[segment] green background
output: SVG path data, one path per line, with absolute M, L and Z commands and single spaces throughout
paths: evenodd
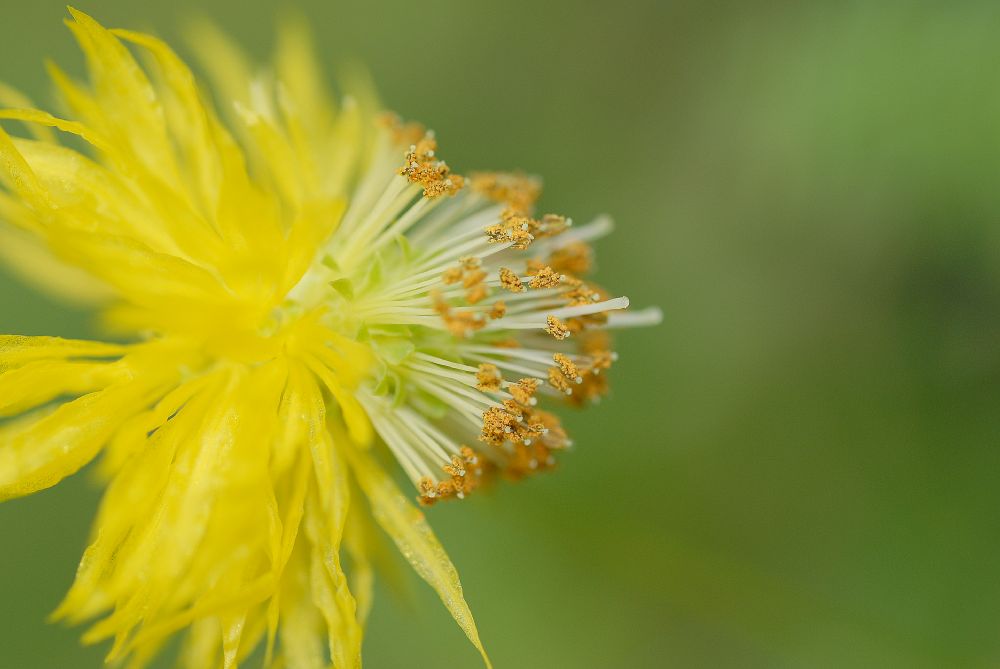
M 599 279 L 640 306 L 658 304 L 666 314 L 662 327 L 622 334 L 612 396 L 596 410 L 568 417 L 578 444 L 557 473 L 430 512 L 458 568 L 487 646 L 498 668 L 625 667 L 992 667 L 1000 665 L 1000 486 L 1000 189 L 1000 11 L 995 3 L 796 3 L 540 0 L 342 3 L 317 0 L 299 5 L 313 22 L 328 65 L 354 58 L 368 64 L 389 107 L 432 125 L 455 169 L 521 168 L 547 177 L 542 207 L 584 219 L 608 211 L 618 220 L 617 234 L 599 243 Z M 78 631 L 44 623 L 70 582 L 99 493 L 82 474 L 47 492 L 0 506 L 0 667 L 11 669 L 97 668 L 102 649 L 78 647 Z M 367 667 L 477 667 L 476 655 L 429 589 L 414 580 L 408 599 L 381 590 L 365 647 Z M 43 57 L 80 69 L 58 0 L 1 1 L 0 78 L 44 99 Z M 108 25 L 154 29 L 176 40 L 182 18 L 198 5 L 261 57 L 267 52 L 279 6 L 262 0 L 146 3 L 95 0 L 81 6 Z M 0 331 L 87 336 L 89 320 L 4 278 L 0 284 Z

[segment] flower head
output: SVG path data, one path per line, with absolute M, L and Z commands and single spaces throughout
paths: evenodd
M 37 110 L 12 90 L 0 88 L 0 120 L 23 122 L 31 136 L 17 137 L 0 127 L 0 240 L 13 264 L 50 289 L 98 304 L 103 324 L 125 344 L 16 336 L 0 341 L 0 468 L 0 500 L 52 486 L 94 459 L 108 486 L 77 578 L 55 616 L 76 622 L 96 619 L 85 641 L 113 640 L 109 661 L 127 658 L 140 668 L 177 632 L 186 631 L 183 660 L 190 667 L 232 666 L 263 642 L 268 659 L 285 667 L 358 666 L 364 623 L 371 605 L 377 523 L 441 598 L 477 649 L 482 647 L 454 568 L 409 496 L 426 505 L 465 497 L 498 476 L 516 479 L 551 468 L 571 442 L 550 408 L 561 402 L 590 403 L 606 392 L 606 371 L 613 361 L 607 329 L 656 321 L 658 313 L 625 314 L 628 299 L 611 296 L 584 278 L 593 263 L 589 242 L 610 230 L 606 219 L 579 226 L 561 215 L 534 213 L 540 183 L 527 176 L 495 173 L 459 175 L 440 157 L 434 134 L 381 112 L 363 88 L 338 101 L 323 84 L 301 31 L 285 32 L 273 72 L 257 75 L 225 38 L 204 27 L 196 40 L 214 84 L 221 116 L 185 65 L 165 43 L 147 34 L 107 29 L 74 9 L 69 24 L 88 60 L 88 84 L 50 68 L 65 111 L 58 116 Z M 392 458 L 414 485 L 402 494 L 393 479 Z

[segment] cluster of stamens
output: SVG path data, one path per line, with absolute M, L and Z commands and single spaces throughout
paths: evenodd
M 599 399 L 607 390 L 606 370 L 614 360 L 604 328 L 610 311 L 626 308 L 626 298 L 613 298 L 580 278 L 593 268 L 593 257 L 588 241 L 606 232 L 607 224 L 599 221 L 574 229 L 570 219 L 550 213 L 537 218 L 532 211 L 541 191 L 539 181 L 522 175 L 479 173 L 464 181 L 436 157 L 437 142 L 419 126 L 390 118 L 386 122 L 396 141 L 411 141 L 400 175 L 423 188 L 423 198 L 409 210 L 382 218 L 393 233 L 413 228 L 412 256 L 400 258 L 400 263 L 414 263 L 407 282 L 405 271 L 367 311 L 385 317 L 395 309 L 399 319 L 381 322 L 428 326 L 446 334 L 403 361 L 403 384 L 416 392 L 406 418 L 390 407 L 378 426 L 417 486 L 421 504 L 464 497 L 494 472 L 514 479 L 555 466 L 555 454 L 571 444 L 557 416 L 539 407 L 542 401 L 563 400 L 579 405 Z M 486 447 L 479 453 L 461 444 L 477 437 Z M 448 429 L 436 427 L 433 411 L 443 411 Z M 428 397 L 439 407 L 419 416 Z M 455 199 L 438 197 L 457 192 L 464 184 L 471 187 Z M 400 191 L 388 191 L 383 201 L 390 202 Z M 518 258 L 530 245 L 535 253 Z M 440 480 L 432 473 L 440 469 L 446 474 Z
M 388 129 L 394 144 L 403 145 L 416 145 L 426 134 L 426 129 L 424 125 L 415 121 L 403 121 L 400 116 L 392 112 L 384 112 L 377 120 L 378 125 Z
M 536 179 L 525 175 L 497 172 L 473 173 L 470 178 L 472 189 L 476 192 L 496 202 L 503 202 L 511 209 L 515 211 L 527 212 L 531 210 L 541 193 L 541 183 Z
M 424 196 L 430 198 L 446 195 L 452 195 L 459 191 L 464 185 L 464 177 L 451 173 L 450 169 L 446 163 L 436 157 L 437 143 L 432 133 L 428 131 L 420 140 L 410 146 L 405 155 L 405 162 L 399 173 L 404 176 L 411 182 L 422 186 Z
M 460 455 L 454 455 L 449 463 L 441 468 L 448 477 L 436 482 L 429 477 L 422 477 L 418 483 L 419 500 L 422 505 L 429 506 L 439 501 L 452 498 L 462 499 L 478 487 L 487 471 L 488 465 L 474 450 L 466 446 L 461 446 Z
M 446 270 L 442 277 L 442 282 L 446 285 L 461 283 L 466 290 L 464 299 L 470 304 L 475 304 L 483 300 L 489 295 L 489 291 L 484 281 L 487 277 L 487 272 L 482 269 L 480 259 L 476 257 L 468 257 L 460 259 L 460 266 Z
M 554 451 L 563 450 L 570 444 L 557 417 L 538 408 L 534 396 L 539 384 L 536 380 L 528 378 L 511 385 L 512 398 L 484 412 L 480 440 L 494 448 L 497 455 L 504 463 L 502 472 L 507 478 L 517 479 L 529 474 L 553 467 L 556 463 Z
M 513 248 L 519 250 L 527 249 L 530 244 L 537 239 L 557 235 L 572 225 L 571 219 L 555 214 L 546 214 L 540 219 L 536 219 L 512 208 L 503 211 L 500 217 L 500 222 L 485 229 L 488 239 L 493 243 L 510 243 Z

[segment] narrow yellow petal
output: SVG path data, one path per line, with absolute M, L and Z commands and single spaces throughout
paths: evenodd
M 324 403 L 320 389 L 313 378 L 303 374 L 290 377 L 296 384 L 287 389 L 300 396 L 305 424 L 309 426 L 308 434 L 316 485 L 306 507 L 306 532 L 312 548 L 309 555 L 311 574 L 311 592 L 314 603 L 320 609 L 327 624 L 331 658 L 336 667 L 360 667 L 362 631 L 356 620 L 356 604 L 341 565 L 340 546 L 349 503 L 349 492 L 346 467 L 340 456 L 326 427 Z
M 19 196 L 27 207 L 31 208 L 36 215 L 41 216 L 50 215 L 53 209 L 53 205 L 39 181 L 22 155 L 16 148 L 10 136 L 0 126 L 0 184 L 6 185 L 13 193 Z
M 95 392 L 63 405 L 56 410 L 37 420 L 21 420 L 0 429 L 0 501 L 29 494 L 51 486 L 77 471 L 95 457 L 121 423 L 141 408 L 149 398 L 149 389 L 128 384 Z
M 161 173 L 177 176 L 175 158 L 167 132 L 163 111 L 152 85 L 129 51 L 114 35 L 89 16 L 78 10 L 69 8 L 73 20 L 68 23 L 88 61 L 88 67 L 101 109 L 111 125 L 126 139 L 136 157 L 149 167 Z
M 185 636 L 178 658 L 177 665 L 178 669 L 200 667 L 211 669 L 218 665 L 219 650 L 221 645 L 220 625 L 217 619 L 211 618 L 205 618 L 194 622 Z
M 152 55 L 159 69 L 162 81 L 159 90 L 167 111 L 171 135 L 185 159 L 183 177 L 189 178 L 206 213 L 211 214 L 218 205 L 218 197 L 223 171 L 220 159 L 220 145 L 229 143 L 228 137 L 218 122 L 209 106 L 203 101 L 193 74 L 187 66 L 165 42 L 151 35 L 125 30 L 111 30 L 113 34 L 121 39 L 141 47 Z
M 223 650 L 224 656 L 224 665 L 223 669 L 236 669 L 237 665 L 237 654 L 240 647 L 240 643 L 246 621 L 246 613 L 233 616 L 226 616 L 224 619 Z
M 369 453 L 356 449 L 345 449 L 355 476 L 368 499 L 376 522 L 392 537 L 402 554 L 407 557 L 416 572 L 436 591 L 455 620 L 481 655 L 487 667 L 492 666 L 480 640 L 472 614 L 464 598 L 461 584 L 456 570 L 422 514 L 403 494 L 389 476 L 373 459 Z
M 56 337 L 13 335 L 0 335 L 0 372 L 8 370 L 33 361 L 49 359 L 94 358 L 119 357 L 127 351 L 127 347 L 121 345 L 90 341 L 64 339 Z
M 350 577 L 351 589 L 355 596 L 357 604 L 357 618 L 360 626 L 365 629 L 374 601 L 374 592 L 375 570 L 369 553 L 375 548 L 366 541 L 368 529 L 366 519 L 361 517 L 356 505 L 351 505 L 344 533 L 343 543 L 350 557 Z
M 319 611 L 313 603 L 311 596 L 311 580 L 308 550 L 304 542 L 299 542 L 293 552 L 288 570 L 283 585 L 281 596 L 280 628 L 281 656 L 287 669 L 323 669 L 327 666 L 324 657 L 324 651 L 321 643 L 323 622 Z M 267 664 L 268 669 L 272 669 L 272 665 Z
M 34 109 L 0 109 L 0 119 L 18 120 L 31 124 L 36 124 L 43 127 L 55 128 L 64 132 L 78 136 L 96 148 L 106 151 L 111 151 L 109 141 L 80 122 L 62 119 L 46 112 Z
M 125 366 L 104 362 L 79 362 L 60 360 L 39 360 L 0 374 L 0 416 L 11 416 L 41 405 L 62 396 L 77 396 L 104 389 L 114 383 L 128 380 L 130 373 Z
M 28 97 L 19 91 L 3 83 L 0 83 L 0 107 L 29 108 L 34 108 L 34 105 Z M 54 142 L 55 138 L 54 133 L 49 128 L 35 124 L 28 124 L 27 128 L 34 138 L 41 141 Z
M 35 227 L 35 221 L 18 220 L 4 208 L 4 196 L 0 193 L 0 219 L 14 226 L 0 226 L 0 256 L 7 267 L 21 280 L 54 299 L 73 305 L 99 305 L 108 302 L 114 294 L 108 286 L 80 269 L 59 260 L 36 235 L 17 228 Z M 31 214 L 25 210 L 20 216 Z
M 346 389 L 334 373 L 325 365 L 315 358 L 306 356 L 306 361 L 310 369 L 319 379 L 335 399 L 342 413 L 352 440 L 360 445 L 367 445 L 373 440 L 373 429 L 367 415 L 354 395 Z

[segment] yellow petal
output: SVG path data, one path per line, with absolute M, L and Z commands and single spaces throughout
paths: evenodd
M 0 83 L 0 107 L 32 108 L 35 106 L 28 97 L 19 91 L 5 84 Z M 49 128 L 33 124 L 29 124 L 27 128 L 34 138 L 42 141 L 55 142 L 55 136 Z
M 436 591 L 455 620 L 481 655 L 487 667 L 492 666 L 481 643 L 472 614 L 464 598 L 461 584 L 456 570 L 422 514 L 403 494 L 384 470 L 374 461 L 369 453 L 356 449 L 345 449 L 355 476 L 368 499 L 376 522 L 392 537 L 400 551 L 408 560 L 418 574 Z
M 350 557 L 350 579 L 351 589 L 355 596 L 357 604 L 357 621 L 364 630 L 373 605 L 375 572 L 369 553 L 374 550 L 366 535 L 369 531 L 367 519 L 361 517 L 356 505 L 351 505 L 345 530 L 343 543 Z
M 106 285 L 78 268 L 60 261 L 44 244 L 38 237 L 10 226 L 0 226 L 0 256 L 5 264 L 19 279 L 52 298 L 74 305 L 97 305 L 106 303 L 114 294 Z M 0 218 L 12 223 L 12 217 L 4 212 L 3 202 L 0 202 Z M 22 222 L 14 225 L 25 227 Z
M 67 22 L 87 58 L 89 72 L 102 113 L 107 117 L 109 127 L 114 128 L 131 148 L 134 155 L 147 166 L 160 173 L 176 177 L 177 169 L 162 109 L 152 85 L 130 53 L 113 34 L 83 12 L 69 8 L 73 21 Z
M 79 362 L 60 360 L 39 360 L 0 374 L 0 416 L 14 415 L 46 403 L 62 396 L 77 396 L 103 389 L 114 383 L 129 380 L 129 371 L 124 366 L 103 362 Z
M 89 358 L 117 357 L 127 352 L 127 347 L 121 345 L 90 341 L 64 339 L 55 337 L 12 335 L 0 335 L 0 373 L 33 361 L 49 359 Z
M 202 667 L 209 669 L 218 665 L 219 650 L 221 643 L 220 625 L 217 619 L 211 618 L 206 618 L 193 623 L 185 636 L 178 659 L 177 666 L 187 668 Z
M 95 392 L 63 405 L 38 420 L 29 419 L 17 421 L 0 429 L 0 501 L 29 494 L 51 486 L 77 471 L 95 457 L 121 423 L 141 408 L 149 399 L 149 388 L 127 384 Z
M 312 548 L 310 553 L 312 597 L 315 604 L 320 610 L 327 624 L 331 658 L 336 667 L 359 667 L 362 634 L 356 618 L 356 603 L 350 591 L 340 561 L 340 546 L 350 500 L 346 467 L 340 456 L 326 427 L 325 410 L 320 389 L 311 378 L 305 377 L 300 388 L 306 406 L 311 407 L 308 423 L 312 426 L 309 443 L 316 483 L 306 508 L 306 530 Z
M 121 354 L 126 349 L 115 345 L 40 337 L 0 336 L 0 390 L 4 395 L 0 400 L 8 410 L 18 410 L 65 392 L 75 392 L 106 386 L 52 410 L 29 415 L 0 428 L 0 500 L 25 495 L 50 486 L 78 470 L 92 459 L 124 422 L 165 391 L 164 386 L 173 382 L 171 370 L 160 370 L 133 380 L 133 370 L 140 368 L 149 352 L 145 347 L 137 347 L 130 357 L 112 365 L 93 362 L 69 362 L 70 358 L 96 358 Z M 87 370 L 84 378 L 61 377 L 60 369 L 66 372 Z M 34 385 L 19 395 L 18 386 L 26 383 Z
M 323 647 L 321 643 L 323 622 L 319 611 L 313 603 L 311 596 L 311 582 L 308 549 L 303 541 L 296 545 L 282 588 L 280 622 L 281 655 L 286 660 L 285 664 L 290 669 L 324 669 L 326 665 Z

